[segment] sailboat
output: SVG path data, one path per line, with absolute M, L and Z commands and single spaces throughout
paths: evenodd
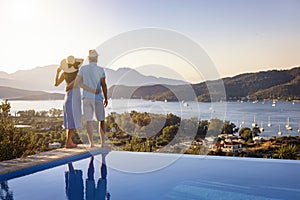
M 273 126 L 272 125 L 270 121 L 270 116 L 268 116 L 268 122 L 267 126 L 269 127 Z
M 279 129 L 278 134 L 280 137 L 282 134 L 280 127 L 280 123 L 279 125 Z
M 239 126 L 240 128 L 243 127 L 244 123 L 245 124 L 244 120 L 242 120 Z
M 298 133 L 300 133 L 300 125 L 299 123 Z
M 264 132 L 263 123 L 262 121 L 261 123 L 261 127 L 259 128 L 260 132 Z
M 287 119 L 287 124 L 285 126 L 287 130 L 293 130 L 292 126 L 289 124 L 289 116 Z
M 244 125 L 245 124 L 244 117 L 242 121 L 241 120 L 241 125 Z
M 276 101 L 274 99 L 272 105 L 274 108 L 276 105 Z
M 254 120 L 252 124 L 252 126 L 253 128 L 258 126 L 255 119 L 255 114 L 254 116 Z

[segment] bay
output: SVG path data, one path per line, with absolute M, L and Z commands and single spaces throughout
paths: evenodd
M 184 119 L 195 117 L 201 120 L 208 120 L 212 118 L 217 118 L 229 121 L 240 127 L 250 127 L 254 121 L 261 127 L 262 127 L 266 130 L 260 136 L 268 138 L 272 136 L 277 136 L 280 125 L 282 133 L 282 136 L 289 135 L 295 136 L 300 134 L 298 131 L 300 124 L 300 102 L 276 102 L 276 106 L 272 106 L 272 101 L 259 102 L 255 103 L 249 102 L 216 102 L 212 103 L 194 102 L 171 102 L 153 101 L 138 99 L 114 99 L 109 101 L 109 105 L 106 109 L 106 115 L 112 112 L 120 113 L 129 112 L 133 110 L 140 112 L 145 112 L 159 114 L 167 114 L 172 113 Z M 11 107 L 11 114 L 13 115 L 19 111 L 33 109 L 37 111 L 45 110 L 48 111 L 52 108 L 63 109 L 63 100 L 50 100 L 48 101 L 10 101 Z M 284 128 L 288 118 L 293 130 L 289 131 Z M 269 118 L 272 125 L 271 128 L 267 126 Z

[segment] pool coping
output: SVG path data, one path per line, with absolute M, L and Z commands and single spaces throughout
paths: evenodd
M 110 150 L 106 148 L 101 148 L 101 146 L 96 146 L 92 148 L 88 147 L 84 145 L 78 145 L 78 147 L 70 149 L 65 148 L 61 148 L 45 152 L 43 152 L 33 155 L 22 158 L 19 158 L 0 162 L 0 180 L 7 180 L 19 177 L 37 172 L 46 169 L 71 162 L 86 158 L 92 156 L 90 155 L 95 155 L 103 153 L 108 153 Z

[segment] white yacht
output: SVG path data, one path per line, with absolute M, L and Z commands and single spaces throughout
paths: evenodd
M 270 116 L 268 116 L 268 122 L 267 126 L 269 127 L 273 126 L 272 125 L 270 121 Z
M 282 134 L 280 127 L 280 123 L 279 126 L 278 135 L 281 136 Z
M 289 116 L 287 119 L 287 124 L 285 126 L 287 130 L 293 130 L 292 126 L 289 124 Z
M 253 128 L 258 126 L 255 119 L 255 114 L 254 116 L 254 120 L 252 124 L 252 126 Z
M 276 107 L 276 101 L 274 99 L 272 105 L 274 107 Z
M 264 132 L 263 123 L 262 121 L 261 124 L 261 125 L 259 129 L 261 133 Z

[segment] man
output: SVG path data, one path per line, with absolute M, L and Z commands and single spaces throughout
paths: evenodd
M 96 88 L 96 92 L 92 93 L 86 90 L 83 90 L 83 111 L 85 120 L 87 120 L 87 128 L 88 138 L 90 145 L 90 147 L 94 147 L 93 134 L 93 114 L 95 113 L 96 118 L 98 122 L 98 132 L 101 138 L 102 148 L 105 144 L 105 114 L 104 107 L 106 107 L 108 103 L 107 96 L 107 87 L 105 79 L 106 78 L 105 73 L 103 68 L 97 65 L 98 58 L 98 54 L 96 50 L 90 50 L 88 58 L 89 64 L 81 67 L 79 71 L 75 81 L 75 85 L 79 85 L 82 88 L 84 84 L 90 88 Z M 103 91 L 103 96 L 101 95 Z

